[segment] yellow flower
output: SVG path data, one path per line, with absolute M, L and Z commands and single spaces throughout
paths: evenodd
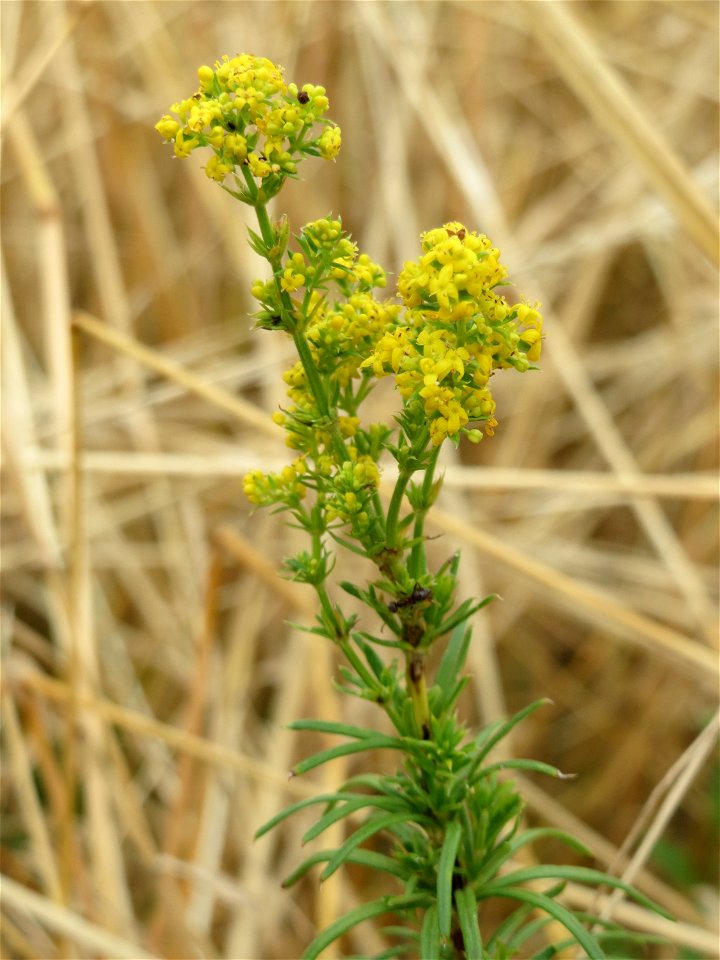
M 165 140 L 173 140 L 180 128 L 180 124 L 169 115 L 164 115 L 154 128 L 158 131 Z
M 360 425 L 360 419 L 356 417 L 338 417 L 338 424 L 342 436 L 347 438 L 355 436 L 356 432 Z
M 306 283 L 308 268 L 304 258 L 300 253 L 294 253 L 291 258 L 283 273 L 281 280 L 281 287 L 288 292 L 293 292 L 298 289 Z
M 247 159 L 252 175 L 261 179 L 262 179 L 270 175 L 272 171 L 271 166 L 267 161 L 260 158 L 257 153 L 252 152 L 248 155 Z
M 233 171 L 233 165 L 223 162 L 216 154 L 206 163 L 205 172 L 208 177 L 218 182 L 222 182 L 226 175 Z
M 211 67 L 207 66 L 202 66 L 198 69 L 197 74 L 201 84 L 206 85 L 211 83 L 214 76 L 214 72 Z
M 258 470 L 252 471 L 243 478 L 243 489 L 246 496 L 251 503 L 267 506 L 276 503 L 281 503 L 294 499 L 303 500 L 306 495 L 306 487 L 301 481 L 307 470 L 305 461 L 301 456 L 275 474 L 271 473 L 265 474 Z
M 305 105 L 305 109 L 316 117 L 322 116 L 327 110 L 329 106 L 329 102 L 324 87 L 310 84 L 305 84 L 302 89 L 301 94 L 297 94 L 298 98 L 303 97 L 301 102 Z
M 318 147 L 321 156 L 325 159 L 333 159 L 338 155 L 341 145 L 341 132 L 339 127 L 335 126 L 327 126 L 318 140 Z
M 199 141 L 194 137 L 185 137 L 181 129 L 176 135 L 174 149 L 175 155 L 180 158 L 184 158 L 190 155 L 193 149 L 197 148 Z
M 520 345 L 526 347 L 525 352 L 527 359 L 532 362 L 539 360 L 541 354 L 542 342 L 541 332 L 537 329 L 528 329 L 521 336 Z
M 386 273 L 380 266 L 372 261 L 368 255 L 363 253 L 359 255 L 353 267 L 352 272 L 356 282 L 368 288 L 375 287 L 385 287 L 387 282 Z
M 238 133 L 230 133 L 224 137 L 223 144 L 224 151 L 238 161 L 244 160 L 247 156 L 247 141 L 245 137 Z

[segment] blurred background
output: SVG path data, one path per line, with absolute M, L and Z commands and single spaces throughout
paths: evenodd
M 567 827 L 587 843 L 600 866 L 621 874 L 640 845 L 635 882 L 679 918 L 672 928 L 620 904 L 614 916 L 670 938 L 646 949 L 619 943 L 616 956 L 716 957 L 718 805 L 717 716 L 717 3 L 691 0 L 540 2 L 7 2 L 2 3 L 3 461 L 2 945 L 5 957 L 297 958 L 318 927 L 366 898 L 374 878 L 360 872 L 283 890 L 279 883 L 300 860 L 304 818 L 253 844 L 254 830 L 285 804 L 343 780 L 351 765 L 288 781 L 289 766 L 318 746 L 283 726 L 300 715 L 379 723 L 369 706 L 337 698 L 335 655 L 297 627 L 314 616 L 311 592 L 278 577 L 280 559 L 301 545 L 280 517 L 250 510 L 241 493 L 243 472 L 288 461 L 281 431 L 268 418 L 283 398 L 282 371 L 293 362 L 289 343 L 251 327 L 249 285 L 264 272 L 246 242 L 250 212 L 205 177 L 199 156 L 180 163 L 152 127 L 170 104 L 195 92 L 197 66 L 247 51 L 285 65 L 286 79 L 325 85 L 344 143 L 336 164 L 308 161 L 274 204 L 295 227 L 329 213 L 340 214 L 362 249 L 394 273 L 417 254 L 419 232 L 454 219 L 491 236 L 524 297 L 542 302 L 547 336 L 541 372 L 494 379 L 500 425 L 495 437 L 445 456 L 446 482 L 433 523 L 437 562 L 461 548 L 465 594 L 502 596 L 477 617 L 463 714 L 473 727 L 546 696 L 553 701 L 518 730 L 511 749 L 577 774 L 573 781 L 523 781 L 529 823 Z M 381 933 L 366 924 L 336 948 L 335 956 L 382 952 Z M 397 398 L 379 391 L 375 411 L 391 417 Z M 567 850 L 546 845 L 534 857 L 568 858 Z

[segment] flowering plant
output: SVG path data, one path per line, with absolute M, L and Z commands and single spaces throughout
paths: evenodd
M 442 444 L 491 437 L 497 424 L 490 382 L 496 370 L 528 371 L 541 356 L 542 322 L 537 304 L 509 303 L 499 290 L 508 280 L 499 252 L 488 238 L 454 221 L 422 234 L 420 257 L 405 264 L 397 281 L 397 298 L 380 299 L 375 292 L 387 284 L 386 271 L 358 249 L 338 218 L 325 217 L 305 225 L 292 240 L 286 218 L 272 222 L 266 206 L 307 156 L 335 159 L 341 144 L 340 129 L 325 117 L 329 104 L 323 86 L 286 84 L 280 68 L 266 59 L 244 54 L 200 68 L 198 92 L 171 107 L 155 127 L 182 159 L 201 147 L 210 149 L 204 172 L 235 198 L 255 208 L 259 231 L 250 231 L 250 245 L 269 264 L 270 276 L 252 284 L 257 326 L 291 336 L 299 359 L 284 375 L 289 403 L 273 415 L 297 459 L 277 473 L 250 472 L 243 485 L 251 503 L 287 511 L 309 537 L 309 548 L 284 561 L 290 576 L 315 588 L 320 612 L 312 631 L 330 640 L 343 653 L 342 690 L 377 704 L 388 718 L 392 733 L 321 720 L 297 720 L 291 728 L 339 735 L 342 742 L 299 763 L 292 772 L 299 775 L 341 756 L 384 749 L 398 752 L 400 761 L 395 775 L 358 774 L 335 792 L 302 801 L 281 812 L 259 830 L 261 836 L 296 811 L 317 804 L 322 810 L 305 839 L 317 837 L 333 824 L 360 814 L 340 847 L 311 854 L 285 883 L 293 884 L 320 863 L 322 880 L 349 862 L 383 872 L 400 888 L 346 913 L 315 938 L 304 955 L 311 959 L 358 923 L 387 914 L 402 920 L 391 928 L 387 958 L 414 953 L 424 958 L 499 958 L 524 955 L 542 926 L 555 919 L 590 957 L 604 957 L 601 941 L 614 931 L 608 923 L 595 932 L 558 898 L 566 881 L 616 886 L 647 903 L 639 894 L 594 869 L 566 866 L 520 867 L 513 861 L 523 846 L 551 835 L 586 853 L 576 841 L 557 830 L 521 828 L 522 801 L 514 784 L 498 776 L 502 769 L 527 769 L 561 777 L 556 768 L 531 760 L 487 761 L 494 746 L 542 701 L 471 736 L 459 718 L 456 705 L 468 679 L 461 674 L 471 639 L 470 618 L 493 598 L 457 600 L 458 553 L 433 571 L 427 560 L 424 521 L 442 485 L 434 472 Z M 377 571 L 372 583 L 340 582 L 338 586 L 376 616 L 381 630 L 361 630 L 357 614 L 347 614 L 329 588 L 336 546 L 368 559 Z M 364 421 L 361 407 L 380 379 L 392 376 L 401 400 L 394 424 Z M 478 917 L 483 900 L 499 897 L 515 903 L 514 911 L 493 930 L 482 929 Z M 382 458 L 395 460 L 398 473 L 387 505 L 380 496 Z M 426 657 L 435 644 L 444 646 L 437 671 L 428 679 Z M 389 838 L 389 852 L 366 848 L 364 844 L 381 833 Z

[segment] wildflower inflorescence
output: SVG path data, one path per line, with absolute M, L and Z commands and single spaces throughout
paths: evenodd
M 271 262 L 273 277 L 253 282 L 252 293 L 259 303 L 258 324 L 270 329 L 283 329 L 295 337 L 301 358 L 284 374 L 290 405 L 273 418 L 287 431 L 287 444 L 304 456 L 294 464 L 292 481 L 282 473 L 261 483 L 257 471 L 245 480 L 245 489 L 253 504 L 281 503 L 296 510 L 303 485 L 317 491 L 326 524 L 349 523 L 357 530 L 371 528 L 366 500 L 377 486 L 378 465 L 358 491 L 346 489 L 346 470 L 360 458 L 377 457 L 383 450 L 360 425 L 359 407 L 379 378 L 391 375 L 402 398 L 401 441 L 412 446 L 422 433 L 425 447 L 438 447 L 447 439 L 457 443 L 462 434 L 475 443 L 494 432 L 496 407 L 490 388 L 490 376 L 499 369 L 527 370 L 540 356 L 542 323 L 537 304 L 510 304 L 496 289 L 507 282 L 507 273 L 491 240 L 455 221 L 422 234 L 420 258 L 405 263 L 397 282 L 398 299 L 378 299 L 373 291 L 387 286 L 386 272 L 354 243 L 338 218 L 326 217 L 307 224 L 296 238 L 297 250 L 287 250 L 287 224 L 269 226 L 265 236 L 253 235 L 254 248 Z M 296 176 L 298 160 L 307 154 L 333 158 L 340 148 L 340 129 L 324 118 L 329 106 L 323 86 L 285 84 L 281 68 L 264 58 L 243 54 L 198 69 L 200 87 L 194 95 L 174 105 L 155 127 L 182 158 L 200 147 L 212 150 L 205 174 L 221 183 L 232 174 L 238 188 L 229 192 L 260 210 L 288 176 Z
M 457 440 L 461 432 L 477 443 L 484 432 L 491 436 L 496 425 L 494 400 L 487 385 L 494 370 L 511 367 L 524 372 L 540 356 L 542 320 L 538 308 L 524 303 L 512 307 L 493 289 L 504 282 L 508 274 L 499 260 L 499 252 L 485 236 L 467 230 L 462 224 L 453 222 L 422 235 L 423 255 L 416 261 L 406 262 L 398 280 L 398 290 L 404 309 L 398 320 L 384 331 L 373 352 L 362 363 L 380 377 L 393 373 L 397 387 L 407 402 L 418 399 L 429 422 L 431 442 L 437 446 L 447 438 Z
M 271 223 L 266 206 L 305 155 L 335 158 L 340 147 L 340 130 L 324 117 L 329 103 L 322 86 L 286 84 L 280 68 L 266 59 L 244 54 L 199 68 L 199 91 L 174 106 L 155 126 L 180 158 L 208 146 L 207 176 L 256 210 L 259 232 L 250 232 L 251 247 L 270 264 L 271 276 L 252 283 L 257 326 L 291 336 L 299 359 L 283 374 L 289 402 L 273 415 L 297 459 L 274 474 L 255 470 L 244 477 L 244 492 L 252 504 L 287 510 L 309 536 L 310 546 L 284 562 L 289 575 L 316 588 L 320 611 L 313 631 L 336 643 L 347 665 L 340 668 L 344 691 L 381 705 L 394 731 L 393 736 L 330 721 L 299 721 L 295 728 L 338 734 L 350 740 L 302 761 L 293 772 L 302 773 L 338 756 L 382 748 L 398 751 L 403 760 L 396 774 L 356 776 L 335 793 L 303 801 L 274 817 L 260 833 L 318 799 L 327 805 L 307 839 L 343 817 L 366 811 L 366 822 L 336 850 L 311 855 L 287 882 L 293 882 L 318 862 L 325 862 L 323 880 L 348 861 L 386 872 L 406 892 L 381 898 L 351 911 L 317 936 L 304 955 L 310 960 L 355 924 L 380 914 L 395 914 L 407 924 L 408 938 L 381 956 L 401 956 L 419 940 L 421 956 L 474 960 L 515 956 L 539 925 L 530 912 L 539 908 L 564 926 L 589 957 L 604 956 L 597 940 L 573 913 L 554 899 L 564 880 L 625 885 L 581 867 L 512 868 L 515 851 L 545 831 L 520 830 L 521 799 L 512 783 L 495 779 L 496 768 L 514 766 L 560 775 L 545 764 L 520 760 L 488 765 L 486 757 L 500 738 L 539 703 L 471 738 L 457 716 L 456 703 L 467 679 L 461 676 L 471 637 L 468 621 L 491 599 L 455 601 L 459 553 L 433 571 L 429 570 L 423 521 L 441 487 L 433 472 L 443 442 L 492 435 L 498 421 L 489 382 L 498 369 L 528 370 L 540 357 L 543 324 L 537 304 L 508 302 L 499 290 L 508 282 L 498 251 L 487 237 L 454 221 L 422 234 L 420 257 L 403 265 L 395 298 L 377 296 L 387 283 L 386 272 L 356 245 L 337 218 L 328 216 L 307 224 L 291 242 L 286 219 Z M 380 635 L 355 629 L 359 614 L 346 615 L 325 586 L 334 562 L 327 545 L 331 539 L 375 564 L 378 577 L 365 587 L 352 582 L 339 584 L 382 624 Z M 392 377 L 403 403 L 393 425 L 363 422 L 362 403 L 383 377 Z M 516 900 L 517 910 L 483 942 L 478 919 L 479 903 L 492 895 Z M 385 454 L 397 462 L 397 478 L 387 507 L 380 495 L 380 460 Z M 360 843 L 382 830 L 393 838 L 388 854 L 360 849 Z M 426 681 L 426 656 L 438 639 L 446 646 L 431 685 Z M 379 654 L 388 647 L 404 659 L 404 674 Z M 523 885 L 538 878 L 552 881 L 543 891 Z
M 286 84 L 280 68 L 264 58 L 243 54 L 197 71 L 201 88 L 160 120 L 156 127 L 181 158 L 206 145 L 213 152 L 205 172 L 220 183 L 231 173 L 236 186 L 223 188 L 256 210 L 260 233 L 250 232 L 250 245 L 271 267 L 271 277 L 254 281 L 250 290 L 259 305 L 254 317 L 259 327 L 290 335 L 299 358 L 283 375 L 289 402 L 273 415 L 298 459 L 277 473 L 252 472 L 244 479 L 244 491 L 252 504 L 287 509 L 312 540 L 312 552 L 299 554 L 285 564 L 295 578 L 315 585 L 323 601 L 323 630 L 338 643 L 349 628 L 324 595 L 323 579 L 329 572 L 328 535 L 373 561 L 381 576 L 369 605 L 379 611 L 383 594 L 396 617 L 384 618 L 407 657 L 407 685 L 417 732 L 430 737 L 430 711 L 422 661 L 431 644 L 456 622 L 445 616 L 453 601 L 443 573 L 430 574 L 425 555 L 424 518 L 437 495 L 441 481 L 432 479 L 438 453 L 445 439 L 457 444 L 463 435 L 475 443 L 497 426 L 489 380 L 497 369 L 525 371 L 540 357 L 542 321 L 536 304 L 509 304 L 499 290 L 508 280 L 498 251 L 488 238 L 454 221 L 422 234 L 420 258 L 403 264 L 394 298 L 377 294 L 388 284 L 385 270 L 359 249 L 338 218 L 327 216 L 306 224 L 292 241 L 286 219 L 271 223 L 265 206 L 307 154 L 333 159 L 340 146 L 340 130 L 324 117 L 329 103 L 322 86 Z M 364 422 L 361 407 L 379 380 L 391 375 L 403 403 L 394 424 Z M 380 464 L 384 454 L 396 459 L 399 474 L 387 509 L 380 498 Z M 430 599 L 422 604 L 408 602 L 419 590 Z M 424 475 L 421 484 L 411 480 L 416 472 Z
M 296 175 L 298 162 L 303 156 L 312 155 L 331 159 L 338 155 L 341 142 L 340 129 L 323 118 L 329 106 L 324 87 L 307 84 L 301 88 L 284 82 L 282 69 L 265 58 L 244 54 L 232 57 L 224 56 L 213 67 L 203 66 L 198 69 L 199 88 L 193 95 L 172 105 L 169 114 L 164 115 L 155 127 L 166 140 L 173 142 L 175 155 L 185 159 L 197 148 L 210 147 L 214 155 L 206 162 L 205 173 L 209 178 L 222 184 L 227 176 L 240 170 L 246 182 L 249 176 L 262 183 L 265 199 L 275 194 L 287 177 Z M 253 200 L 241 181 L 236 195 L 247 203 Z
M 358 408 L 379 379 L 391 374 L 404 403 L 401 421 L 406 437 L 416 438 L 427 429 L 427 446 L 438 447 L 447 439 L 457 442 L 462 434 L 475 443 L 494 432 L 496 406 L 489 387 L 493 371 L 506 368 L 526 371 L 540 356 L 542 322 L 538 307 L 525 303 L 512 305 L 493 289 L 507 279 L 497 251 L 486 237 L 470 231 L 457 222 L 423 234 L 421 258 L 405 264 L 398 280 L 399 299 L 378 299 L 372 290 L 387 285 L 385 272 L 357 248 L 336 219 L 325 218 L 306 225 L 298 237 L 299 251 L 289 253 L 271 281 L 256 280 L 251 291 L 262 306 L 256 317 L 263 326 L 284 314 L 301 329 L 313 370 L 319 375 L 331 409 L 322 412 L 305 363 L 301 358 L 283 374 L 290 405 L 273 419 L 287 430 L 287 445 L 307 456 L 306 482 L 318 488 L 312 465 L 320 465 L 328 495 L 326 520 L 369 523 L 364 504 L 352 497 L 352 508 L 341 509 L 338 503 L 349 496 L 339 479 L 343 470 L 357 455 L 356 446 L 337 446 L 337 432 L 343 442 L 359 436 L 363 454 L 368 452 Z M 335 437 L 329 424 L 337 426 Z

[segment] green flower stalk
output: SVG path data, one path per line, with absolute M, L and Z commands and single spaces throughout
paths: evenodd
M 292 728 L 336 734 L 342 742 L 299 763 L 292 773 L 299 775 L 338 757 L 383 749 L 399 756 L 395 775 L 355 775 L 336 792 L 294 804 L 259 829 L 260 836 L 301 808 L 318 804 L 321 814 L 304 839 L 314 839 L 332 824 L 356 814 L 340 847 L 311 854 L 285 883 L 292 885 L 318 864 L 322 880 L 350 862 L 385 874 L 395 890 L 355 909 L 318 934 L 303 956 L 312 958 L 358 923 L 377 917 L 393 917 L 386 956 L 454 959 L 526 957 L 543 925 L 557 920 L 589 957 L 603 957 L 601 940 L 615 931 L 607 924 L 591 934 L 589 920 L 572 912 L 557 899 L 566 881 L 617 886 L 644 903 L 642 896 L 599 872 L 581 867 L 518 867 L 513 858 L 522 847 L 550 834 L 581 850 L 575 840 L 554 830 L 522 830 L 523 803 L 514 784 L 497 776 L 501 769 L 528 769 L 559 777 L 558 770 L 533 760 L 487 761 L 493 747 L 540 703 L 472 735 L 459 719 L 456 704 L 468 680 L 462 673 L 471 638 L 470 619 L 493 598 L 457 599 L 459 554 L 432 570 L 427 558 L 424 522 L 441 486 L 434 472 L 442 443 L 491 437 L 498 423 L 490 383 L 497 370 L 531 370 L 542 352 L 542 321 L 538 305 L 529 302 L 509 303 L 499 291 L 508 280 L 499 252 L 488 238 L 455 221 L 422 234 L 419 256 L 402 267 L 395 297 L 380 297 L 388 277 L 331 215 L 307 224 L 291 239 L 286 218 L 272 222 L 266 206 L 308 156 L 334 160 L 341 146 L 341 131 L 325 116 L 330 105 L 323 86 L 285 84 L 282 69 L 264 58 L 244 54 L 198 69 L 200 87 L 155 126 L 181 159 L 202 148 L 206 153 L 205 174 L 235 198 L 256 209 L 258 229 L 250 232 L 251 247 L 268 262 L 269 276 L 252 284 L 257 326 L 293 338 L 298 360 L 284 374 L 288 403 L 273 415 L 297 458 L 277 473 L 251 472 L 244 478 L 244 491 L 251 504 L 284 510 L 308 534 L 308 548 L 284 562 L 290 576 L 315 588 L 321 608 L 313 631 L 336 645 L 344 656 L 341 689 L 376 704 L 386 714 L 392 733 L 319 720 L 297 720 Z M 359 617 L 344 612 L 330 583 L 337 548 L 370 560 L 377 574 L 370 584 L 343 582 L 335 585 L 363 604 L 376 626 L 361 630 Z M 383 377 L 393 377 L 400 404 L 393 424 L 366 421 L 362 404 Z M 493 930 L 480 924 L 481 903 L 495 897 L 515 902 L 515 910 Z M 397 463 L 397 480 L 387 505 L 378 494 L 383 459 Z M 444 647 L 435 676 L 428 677 L 427 655 L 435 643 Z M 389 854 L 373 849 L 372 840 L 382 833 L 389 841 Z

